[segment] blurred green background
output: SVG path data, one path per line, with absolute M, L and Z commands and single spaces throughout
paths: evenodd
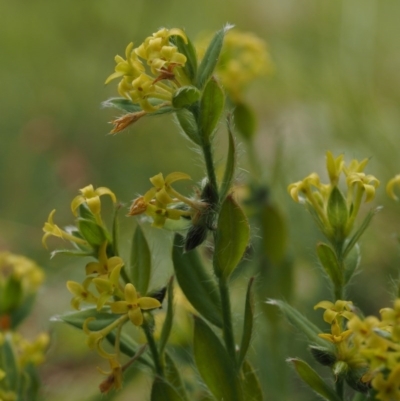
M 259 123 L 257 150 L 263 162 L 266 182 L 271 183 L 273 199 L 280 204 L 288 222 L 290 233 L 290 247 L 295 269 L 295 294 L 293 303 L 310 316 L 314 316 L 311 306 L 328 295 L 316 269 L 315 242 L 320 237 L 310 217 L 301 206 L 293 203 L 286 192 L 287 185 L 314 171 L 323 173 L 326 150 L 345 154 L 346 159 L 371 157 L 367 171 L 382 180 L 374 205 L 385 205 L 361 242 L 363 270 L 354 282 L 352 297 L 369 314 L 388 304 L 390 277 L 396 277 L 399 264 L 398 248 L 393 235 L 398 229 L 400 218 L 398 205 L 387 199 L 384 189 L 386 181 L 399 172 L 400 88 L 400 1 L 357 0 L 322 1 L 318 0 L 202 0 L 129 0 L 99 1 L 0 0 L 1 15 L 0 34 L 1 64 L 0 119 L 0 248 L 25 255 L 36 260 L 47 272 L 47 283 L 38 298 L 38 304 L 25 329 L 30 334 L 51 327 L 52 341 L 47 363 L 42 369 L 45 399 L 65 401 L 89 399 L 89 395 L 96 392 L 99 376 L 94 367 L 98 362 L 94 353 L 85 354 L 84 337 L 71 330 L 48 323 L 49 317 L 68 309 L 70 297 L 65 287 L 66 278 L 81 279 L 82 269 L 73 259 L 59 257 L 49 261 L 49 254 L 41 245 L 42 227 L 50 211 L 57 208 L 56 220 L 60 225 L 72 223 L 69 204 L 79 189 L 88 184 L 110 187 L 122 202 L 129 203 L 136 195 L 148 189 L 148 177 L 160 172 L 185 171 L 197 182 L 203 174 L 201 161 L 178 131 L 169 116 L 140 120 L 133 128 L 114 137 L 106 135 L 110 129 L 108 122 L 119 113 L 101 109 L 100 102 L 117 95 L 115 83 L 104 87 L 105 78 L 114 71 L 114 55 L 124 53 L 126 45 L 133 40 L 136 45 L 161 26 L 184 28 L 192 40 L 201 33 L 216 31 L 229 21 L 243 31 L 251 31 L 267 41 L 275 69 L 274 75 L 259 80 L 249 89 L 246 98 L 257 112 Z M 169 262 L 160 257 L 156 262 L 157 274 L 165 279 L 170 273 Z M 148 395 L 123 391 L 118 399 L 145 400 Z M 306 401 L 312 398 L 292 373 L 289 385 L 304 391 Z M 246 155 L 242 152 L 240 179 L 246 180 Z M 300 349 L 304 348 L 301 338 L 293 333 Z M 134 222 L 128 220 L 122 224 L 127 230 Z M 144 388 L 151 383 L 143 376 Z M 220 140 L 221 156 L 225 142 Z

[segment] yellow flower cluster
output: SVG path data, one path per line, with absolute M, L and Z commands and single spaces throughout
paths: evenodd
M 33 261 L 23 256 L 13 254 L 9 252 L 0 252 L 0 293 L 4 291 L 4 287 L 9 280 L 14 280 L 19 282 L 23 292 L 26 295 L 35 293 L 44 280 L 44 273 L 40 267 Z M 1 305 L 0 307 L 0 313 L 1 311 Z
M 171 43 L 170 37 L 179 36 L 187 43 L 187 38 L 185 34 L 182 30 L 175 28 L 170 30 L 163 28 L 156 32 L 145 40 L 139 47 L 135 48 L 133 42 L 128 45 L 125 52 L 125 59 L 118 55 L 115 58 L 116 63 L 115 72 L 107 78 L 106 84 L 112 80 L 118 78 L 122 78 L 118 86 L 118 91 L 120 95 L 140 105 L 145 112 L 152 112 L 165 105 L 165 101 L 169 105 L 176 89 L 189 83 L 182 67 L 186 64 L 186 58 L 183 54 L 179 53 L 177 47 Z M 149 99 L 157 99 L 162 102 L 151 103 Z M 146 72 L 145 61 L 150 71 Z
M 318 336 L 336 345 L 337 352 L 336 360 L 346 364 L 351 369 L 363 369 L 364 374 L 360 379 L 365 386 L 370 385 L 375 393 L 375 399 L 385 401 L 400 400 L 400 299 L 396 299 L 393 308 L 383 308 L 380 312 L 381 318 L 370 316 L 363 318 L 354 313 L 352 303 L 348 301 L 339 300 L 334 303 L 327 301 L 320 302 L 314 307 L 325 309 L 324 320 L 331 324 L 331 334 L 323 333 Z M 344 323 L 343 319 L 347 319 L 347 329 L 344 329 Z
M 192 217 L 207 206 L 204 202 L 192 200 L 182 195 L 173 188 L 171 184 L 179 180 L 187 180 L 191 177 L 185 173 L 177 172 L 169 174 L 164 178 L 161 172 L 149 180 L 154 186 L 143 195 L 134 200 L 130 208 L 129 215 L 134 216 L 144 213 L 151 217 L 153 221 L 152 225 L 159 228 L 164 227 L 168 219 L 175 220 L 179 220 L 183 217 Z M 185 206 L 181 208 L 179 206 Z
M 299 202 L 306 203 L 312 207 L 325 233 L 329 237 L 334 236 L 335 227 L 333 227 L 328 211 L 328 207 L 332 193 L 337 187 L 341 176 L 344 175 L 347 189 L 345 195 L 340 195 L 345 202 L 345 225 L 342 227 L 344 238 L 350 233 L 354 225 L 355 219 L 359 211 L 362 202 L 370 202 L 374 198 L 376 189 L 380 183 L 374 176 L 365 174 L 364 170 L 368 162 L 368 158 L 360 161 L 354 159 L 349 164 L 345 164 L 343 154 L 335 158 L 329 150 L 326 155 L 326 165 L 330 181 L 329 184 L 322 184 L 318 174 L 312 173 L 301 181 L 293 183 L 288 186 L 288 192 L 295 202 Z

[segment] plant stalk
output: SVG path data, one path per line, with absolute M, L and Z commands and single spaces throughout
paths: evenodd
M 150 350 L 154 363 L 156 372 L 158 376 L 163 377 L 164 375 L 163 368 L 161 364 L 160 358 L 156 344 L 151 329 L 148 324 L 146 320 L 143 321 L 142 327 L 146 337 Z

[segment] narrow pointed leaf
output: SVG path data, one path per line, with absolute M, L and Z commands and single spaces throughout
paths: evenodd
M 186 86 L 179 88 L 175 93 L 172 100 L 172 103 L 175 108 L 179 109 L 190 106 L 191 105 L 199 100 L 200 96 L 200 92 L 196 87 L 192 86 Z
M 84 251 L 79 249 L 58 249 L 51 252 L 51 258 L 55 257 L 57 255 L 78 256 L 77 257 L 93 256 L 93 250 Z
M 220 340 L 207 324 L 201 318 L 195 317 L 194 334 L 193 349 L 195 361 L 200 374 L 207 386 L 216 398 L 218 400 L 238 401 L 242 399 L 234 366 L 232 366 L 232 360 L 223 346 Z
M 194 83 L 196 77 L 197 71 L 197 58 L 196 51 L 192 43 L 188 37 L 187 39 L 187 43 L 179 36 L 174 37 L 174 41 L 177 47 L 179 52 L 185 55 L 187 59 L 184 67 L 182 68 L 190 80 Z
M 213 73 L 218 61 L 222 47 L 223 43 L 224 37 L 227 31 L 233 27 L 230 24 L 225 27 L 217 32 L 211 41 L 207 49 L 198 69 L 197 80 L 197 85 L 201 90 Z
M 81 203 L 83 204 L 79 205 L 78 211 L 79 217 L 83 219 L 90 220 L 93 222 L 96 222 L 96 220 L 95 216 L 89 208 L 87 204 L 88 203 Z
M 229 117 L 227 123 L 229 145 L 228 146 L 228 151 L 223 179 L 221 185 L 220 192 L 220 196 L 223 200 L 229 192 L 231 188 L 234 176 L 236 165 L 236 144 L 233 135 L 232 123 Z
M 378 207 L 370 211 L 365 218 L 360 226 L 347 244 L 343 254 L 343 258 L 346 258 L 348 254 L 358 241 L 361 236 L 368 227 L 371 222 L 373 217 L 377 213 L 382 209 Z
M 185 109 L 181 109 L 176 112 L 176 117 L 181 128 L 188 138 L 196 144 L 200 146 L 201 144 L 201 140 L 199 134 L 198 127 L 195 119 L 193 115 L 190 111 Z
M 252 140 L 256 132 L 256 119 L 254 111 L 247 105 L 243 103 L 236 104 L 234 111 L 234 120 L 236 129 L 242 137 L 246 140 Z
M 206 85 L 203 92 L 200 102 L 199 130 L 201 138 L 204 143 L 208 143 L 211 139 L 215 131 L 221 116 L 224 109 L 225 95 L 219 83 L 213 78 L 211 78 Z
M 34 301 L 36 297 L 36 294 L 30 294 L 24 298 L 23 303 L 18 306 L 18 308 L 17 308 L 10 313 L 11 327 L 11 329 L 15 330 L 20 323 L 29 315 L 34 305 Z
M 137 291 L 143 296 L 147 293 L 151 275 L 151 255 L 149 246 L 145 236 L 139 224 L 135 229 L 131 245 L 130 266 L 128 274 Z
M 196 251 L 192 251 L 187 253 L 183 253 L 182 240 L 182 236 L 176 235 L 174 241 L 172 256 L 176 278 L 182 290 L 189 301 L 200 314 L 209 321 L 218 327 L 222 327 L 222 320 L 221 303 L 217 286 L 215 280 L 205 269 Z
M 173 277 L 169 280 L 167 292 L 168 297 L 166 317 L 164 321 L 160 337 L 159 346 L 159 354 L 162 355 L 165 347 L 167 343 L 172 327 L 174 312 L 174 300 L 173 291 L 174 293 Z
M 271 299 L 267 301 L 268 304 L 277 306 L 284 315 L 287 320 L 298 330 L 304 334 L 308 339 L 310 341 L 321 346 L 326 347 L 334 351 L 335 349 L 334 345 L 323 339 L 317 336 L 323 332 L 303 315 L 294 308 L 289 305 L 285 302 L 280 300 L 275 300 Z
M 247 401 L 263 401 L 263 396 L 259 380 L 254 370 L 250 364 L 246 359 L 243 363 L 242 369 L 243 379 L 242 384 L 244 399 Z
M 153 383 L 151 393 L 151 401 L 183 401 L 181 397 L 178 393 L 174 387 L 172 387 L 170 383 L 157 376 Z
M 319 376 L 317 372 L 313 369 L 305 362 L 296 358 L 288 359 L 288 362 L 291 362 L 294 366 L 297 372 L 304 382 L 308 384 L 317 394 L 327 401 L 343 401 L 330 386 Z
M 330 278 L 332 282 L 335 286 L 340 286 L 343 282 L 343 274 L 341 270 L 334 251 L 330 246 L 324 243 L 317 243 L 317 254 L 320 262 L 325 271 Z
M 329 197 L 327 209 L 327 213 L 329 221 L 332 227 L 336 230 L 340 232 L 342 236 L 348 219 L 348 213 L 346 201 L 343 196 L 340 190 L 335 186 L 332 191 Z
M 59 315 L 54 316 L 50 319 L 53 321 L 62 321 L 81 330 L 86 319 L 90 317 L 94 317 L 96 319 L 89 322 L 88 327 L 91 331 L 97 331 L 102 329 L 106 327 L 112 323 L 120 317 L 120 315 L 109 313 L 106 311 L 110 311 L 109 307 L 104 307 L 102 311 L 97 311 L 96 307 L 90 307 L 79 311 L 73 312 L 69 312 Z
M 253 328 L 254 316 L 254 303 L 252 291 L 252 286 L 254 281 L 254 277 L 252 277 L 249 282 L 247 290 L 245 305 L 245 309 L 243 326 L 243 330 L 240 349 L 238 360 L 238 366 L 241 366 L 244 360 L 248 350 L 251 340 Z
M 185 387 L 180 374 L 179 370 L 171 357 L 167 351 L 165 354 L 165 374 L 168 381 L 174 388 L 181 397 L 183 401 L 189 401 L 188 396 L 186 392 Z
M 217 276 L 228 277 L 236 267 L 242 258 L 249 242 L 250 234 L 250 228 L 246 217 L 243 211 L 230 194 L 223 203 L 220 211 L 215 239 L 214 264 L 214 269 Z

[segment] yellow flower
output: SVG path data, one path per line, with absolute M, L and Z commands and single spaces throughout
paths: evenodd
M 142 310 L 148 310 L 157 308 L 161 306 L 160 302 L 157 299 L 149 297 L 138 297 L 135 287 L 131 283 L 127 283 L 125 287 L 125 301 L 116 301 L 111 304 L 111 309 L 113 313 L 120 314 L 127 314 L 130 320 L 134 325 L 139 326 L 143 324 L 143 319 Z
M 318 334 L 319 337 L 324 339 L 330 342 L 335 344 L 339 344 L 345 341 L 352 334 L 351 330 L 342 331 L 337 321 L 336 320 L 332 322 L 331 329 L 331 334 L 324 333 Z
M 98 368 L 99 371 L 107 376 L 108 376 L 99 386 L 101 393 L 107 393 L 113 388 L 116 390 L 122 389 L 123 370 L 121 365 L 118 360 L 114 358 L 110 358 L 109 361 L 111 370 L 110 372 L 106 372 Z
M 323 316 L 324 321 L 331 324 L 336 319 L 341 316 L 347 319 L 350 319 L 355 315 L 351 312 L 352 308 L 352 302 L 350 301 L 338 300 L 334 303 L 327 301 L 322 301 L 318 303 L 318 304 L 314 306 L 314 310 L 320 308 L 325 309 Z
M 54 208 L 49 215 L 48 220 L 43 227 L 44 235 L 42 238 L 42 244 L 47 250 L 47 246 L 46 242 L 48 237 L 53 236 L 61 238 L 78 244 L 85 245 L 89 244 L 83 239 L 72 235 L 63 230 L 61 230 L 58 226 L 53 223 L 53 218 L 56 211 Z
M 395 186 L 399 186 L 400 184 L 400 174 L 397 175 L 389 181 L 386 187 L 386 189 L 388 196 L 397 201 L 399 199 L 395 193 L 394 194 L 394 190 Z
M 394 341 L 400 341 L 400 300 L 398 297 L 394 303 L 394 308 L 384 308 L 380 310 L 381 317 L 382 319 L 382 323 L 388 325 L 391 329 L 392 337 Z
M 107 84 L 114 79 L 125 76 L 129 77 L 131 81 L 139 76 L 145 69 L 143 65 L 137 57 L 136 53 L 133 49 L 133 45 L 132 41 L 126 48 L 125 53 L 126 61 L 121 56 L 117 55 L 115 58 L 117 65 L 115 68 L 115 72 L 108 77 L 105 84 Z
M 30 342 L 25 339 L 21 337 L 18 340 L 17 345 L 19 356 L 19 362 L 21 366 L 25 366 L 29 364 L 38 365 L 44 362 L 45 358 L 44 354 L 49 344 L 50 339 L 48 333 L 40 333 L 33 342 Z
M 366 195 L 365 202 L 370 202 L 374 198 L 375 194 L 375 190 L 380 184 L 379 180 L 378 180 L 372 175 L 367 175 L 361 172 L 354 172 L 347 175 L 346 181 L 349 188 L 349 193 L 351 193 L 352 188 L 355 187 L 357 192 L 356 198 L 363 195 L 364 191 Z
M 395 401 L 400 400 L 400 364 L 398 364 L 396 368 L 392 370 L 386 379 L 383 373 L 378 373 L 376 377 L 372 381 L 372 386 L 378 393 L 375 398 L 382 401 Z
M 120 272 L 124 264 L 120 264 L 115 266 L 107 278 L 94 278 L 93 281 L 100 295 L 97 301 L 97 310 L 101 310 L 108 300 L 110 298 L 115 295 L 121 298 L 124 296 L 120 288 L 119 280 L 120 276 Z
M 100 196 L 109 195 L 115 204 L 117 200 L 113 192 L 109 189 L 105 187 L 101 187 L 94 189 L 93 185 L 89 185 L 79 190 L 82 194 L 77 196 L 72 200 L 71 205 L 72 214 L 77 215 L 77 209 L 81 204 L 86 203 L 93 214 L 96 216 L 100 215 L 101 205 Z
M 343 156 L 344 158 L 343 154 L 338 156 L 335 160 L 333 155 L 329 150 L 326 154 L 326 159 L 327 169 L 331 183 L 335 187 L 338 183 L 341 172 L 342 173 L 344 165 Z
M 161 172 L 149 180 L 153 184 L 153 188 L 146 192 L 144 196 L 141 196 L 134 200 L 130 208 L 128 215 L 133 216 L 145 213 L 153 219 L 153 226 L 161 228 L 163 227 L 167 219 L 179 220 L 183 216 L 191 216 L 197 210 L 204 208 L 205 204 L 202 202 L 194 201 L 182 195 L 172 188 L 171 184 L 176 181 L 190 179 L 190 176 L 184 173 L 175 172 L 165 176 L 165 180 Z M 180 202 L 186 203 L 191 210 L 185 210 L 175 209 L 167 206 Z
M 122 327 L 128 319 L 128 316 L 123 316 L 115 320 L 113 323 L 112 323 L 101 330 L 97 331 L 91 331 L 88 326 L 90 322 L 96 320 L 94 317 L 90 317 L 85 320 L 83 326 L 83 331 L 88 335 L 87 340 L 87 345 L 92 349 L 96 349 L 99 355 L 107 359 L 115 358 L 115 354 L 110 354 L 105 351 L 102 346 L 102 342 L 105 337 L 115 329 L 118 327 Z
M 363 172 L 365 168 L 369 161 L 368 157 L 367 159 L 363 159 L 360 163 L 357 159 L 350 160 L 352 161 L 347 166 L 346 163 L 343 167 L 343 170 L 346 176 L 347 176 L 353 173 L 359 173 Z
M 176 46 L 172 46 L 170 42 L 170 36 L 180 36 L 187 44 L 187 38 L 185 33 L 181 29 L 175 28 L 169 30 L 165 28 L 162 28 L 151 36 L 146 38 L 145 40 L 135 51 L 138 56 L 146 60 L 148 65 L 150 66 L 153 74 L 157 75 L 161 69 L 168 68 L 171 64 L 173 67 L 178 66 L 184 66 L 186 62 L 186 57 L 182 54 L 178 52 Z
M 97 298 L 88 288 L 94 278 L 90 277 L 84 280 L 82 284 L 72 281 L 67 281 L 67 288 L 74 296 L 71 301 L 71 305 L 74 309 L 79 310 L 81 302 L 85 302 L 93 304 L 97 304 Z
M 89 262 L 86 266 L 86 274 L 89 275 L 96 273 L 99 276 L 106 275 L 110 274 L 115 268 L 125 265 L 121 257 L 115 256 L 108 258 L 106 253 L 107 245 L 107 241 L 105 241 L 99 248 L 98 262 Z

